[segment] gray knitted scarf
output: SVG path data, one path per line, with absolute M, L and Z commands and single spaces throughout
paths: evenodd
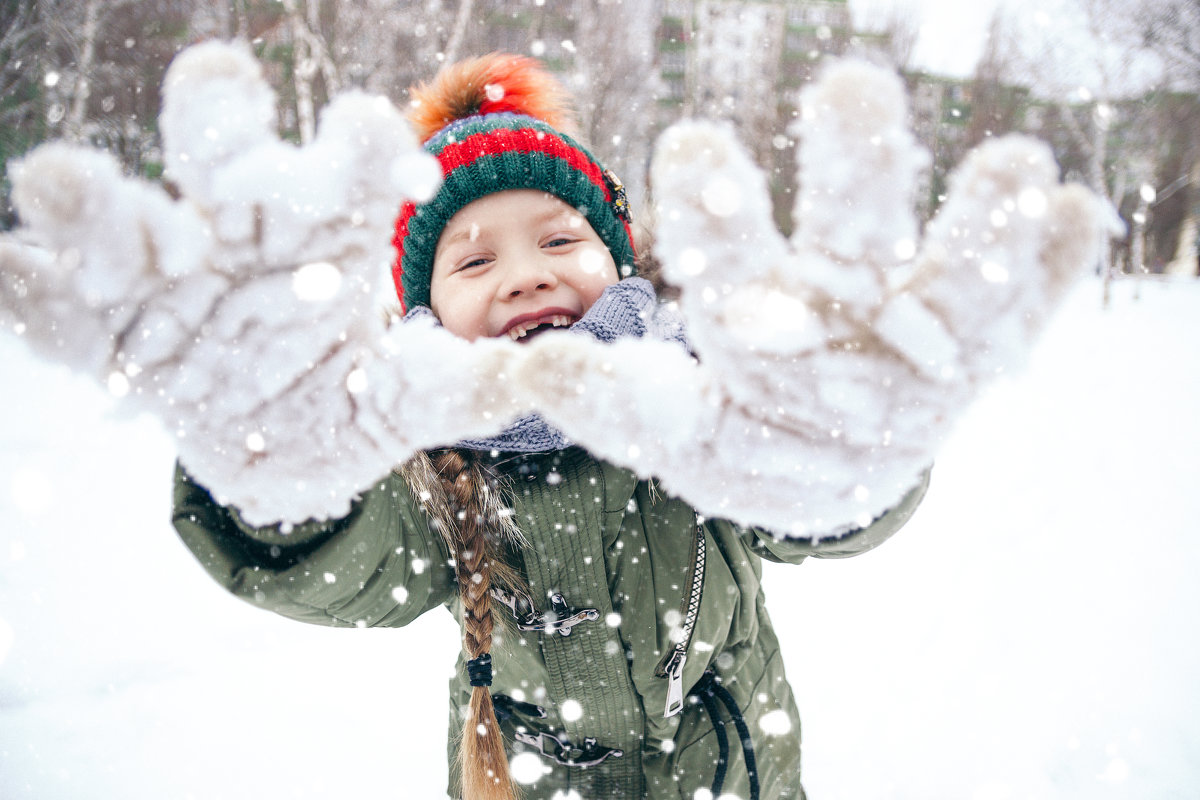
M 641 338 L 647 336 L 666 341 L 673 341 L 688 349 L 681 317 L 668 307 L 658 305 L 652 285 L 644 278 L 630 277 L 609 286 L 580 320 L 567 330 L 571 333 L 589 335 L 600 342 L 611 342 L 623 337 Z M 456 447 L 488 452 L 527 453 L 548 452 L 563 449 L 574 443 L 536 413 L 517 420 L 495 437 L 460 441 Z M 405 319 L 434 316 L 429 307 L 417 306 L 408 312 Z

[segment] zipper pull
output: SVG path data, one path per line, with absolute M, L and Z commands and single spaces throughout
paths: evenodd
M 668 689 L 664 717 L 669 718 L 681 712 L 684 704 L 683 669 L 686 662 L 686 650 L 676 647 L 665 667 L 665 676 L 668 680 Z

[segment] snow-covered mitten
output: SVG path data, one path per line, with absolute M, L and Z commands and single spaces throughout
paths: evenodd
M 666 481 L 727 501 L 729 516 L 760 520 L 769 507 L 775 529 L 792 536 L 839 531 L 869 522 L 898 499 L 932 460 L 944 435 L 988 380 L 1021 364 L 1042 324 L 1075 277 L 1094 261 L 1102 232 L 1099 200 L 1080 186 L 1058 184 L 1058 169 L 1047 146 L 1019 135 L 991 141 L 969 155 L 952 177 L 946 199 L 921 238 L 911 209 L 917 177 L 929 158 L 905 128 L 904 92 L 897 77 L 876 67 L 852 61 L 837 63 L 804 93 L 798 130 L 800 167 L 795 233 L 787 240 L 773 227 L 765 181 L 725 128 L 705 123 L 680 124 L 660 140 L 653 171 L 661 221 L 656 244 L 668 280 L 680 286 L 691 339 L 719 394 L 717 432 L 709 441 L 711 478 L 680 469 Z
M 789 242 L 774 231 L 763 179 L 724 128 L 700 123 L 679 125 L 662 138 L 653 166 L 660 221 L 656 245 L 668 278 L 682 288 L 680 305 L 698 361 L 676 342 L 623 338 L 606 345 L 581 336 L 541 336 L 523 347 L 500 340 L 463 341 L 420 318 L 384 331 L 373 286 L 391 260 L 390 227 L 402 196 L 426 198 L 440 177 L 390 105 L 358 94 L 338 99 L 325 113 L 318 140 L 299 150 L 278 142 L 271 131 L 273 102 L 255 63 L 244 50 L 213 44 L 186 50 L 168 72 L 163 126 L 167 172 L 183 199 L 120 176 L 110 158 L 51 144 L 24 160 L 15 189 L 26 241 L 0 241 L 0 314 L 38 350 L 98 376 L 136 408 L 156 413 L 177 437 L 182 462 L 198 479 L 254 523 L 338 515 L 358 492 L 416 449 L 495 433 L 517 416 L 535 411 L 593 452 L 661 481 L 705 513 L 801 537 L 834 534 L 868 521 L 899 499 L 933 457 L 940 439 L 988 378 L 1018 362 L 1071 276 L 1091 260 L 1099 234 L 1096 200 L 1078 187 L 1060 187 L 1047 149 L 1027 139 L 1000 139 L 972 155 L 954 179 L 948 199 L 920 242 L 909 204 L 923 156 L 903 127 L 903 92 L 893 76 L 861 65 L 841 64 L 806 93 L 797 230 Z
M 105 153 L 53 142 L 38 149 L 17 165 L 13 196 L 24 225 L 17 238 L 0 241 L 0 316 L 37 351 L 99 377 L 132 408 L 159 416 L 175 437 L 187 468 L 256 523 L 344 512 L 353 493 L 387 470 L 411 445 L 364 390 L 375 371 L 394 380 L 395 370 L 377 368 L 387 358 L 377 283 L 386 281 L 391 226 L 403 198 L 426 198 L 440 182 L 440 169 L 420 148 L 400 113 L 384 99 L 357 93 L 340 96 L 324 111 L 318 138 L 301 148 L 280 141 L 275 132 L 275 101 L 258 64 L 244 46 L 210 43 L 186 50 L 167 72 L 162 126 L 166 175 L 181 199 L 173 199 L 163 188 L 121 176 L 117 163 Z M 354 463 L 340 457 L 349 449 L 364 456 Z

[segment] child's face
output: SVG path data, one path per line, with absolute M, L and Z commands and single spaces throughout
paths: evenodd
M 507 190 L 482 197 L 457 211 L 443 230 L 435 252 L 430 291 L 432 309 L 446 329 L 468 340 L 506 335 L 523 342 L 536 333 L 574 323 L 591 307 L 606 287 L 619 280 L 612 255 L 583 215 L 558 198 L 537 190 Z

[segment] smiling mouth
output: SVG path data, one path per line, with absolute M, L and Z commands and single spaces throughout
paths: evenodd
M 514 325 L 506 331 L 506 335 L 514 341 L 521 341 L 529 339 L 533 336 L 555 328 L 562 328 L 569 327 L 575 320 L 570 315 L 562 314 L 557 314 L 548 317 L 532 320 Z

